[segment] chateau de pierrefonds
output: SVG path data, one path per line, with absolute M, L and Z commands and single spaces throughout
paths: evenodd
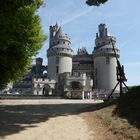
M 36 64 L 31 66 L 30 70 L 28 74 L 24 76 L 22 80 L 14 83 L 12 91 L 22 94 L 26 94 L 52 96 L 60 96 L 72 98 L 72 97 L 77 98 L 83 98 L 88 95 L 92 98 L 94 92 L 109 94 L 116 84 L 117 83 L 116 68 L 117 64 L 112 45 L 112 41 L 114 45 L 116 44 L 116 39 L 108 33 L 108 30 L 105 24 L 100 24 L 98 27 L 98 33 L 96 33 L 95 46 L 93 43 L 93 50 L 92 55 L 88 53 L 85 47 L 81 48 L 77 50 L 77 54 L 74 54 L 71 45 L 71 41 L 67 34 L 63 32 L 62 28 L 57 25 L 51 26 L 50 25 L 49 46 L 47 52 L 48 65 L 43 65 L 43 58 L 36 58 Z M 115 47 L 116 53 L 119 59 L 119 49 Z

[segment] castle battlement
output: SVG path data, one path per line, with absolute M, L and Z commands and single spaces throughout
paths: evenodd
M 56 81 L 52 79 L 44 78 L 33 78 L 33 82 L 36 83 L 55 83 Z
M 56 55 L 60 56 L 58 55 L 62 56 L 66 56 L 71 57 L 73 56 L 73 50 L 70 48 L 65 48 L 67 47 L 63 45 L 63 46 L 58 47 L 60 46 L 58 46 L 52 47 L 48 49 L 47 53 L 47 57 L 52 56 L 58 56 Z

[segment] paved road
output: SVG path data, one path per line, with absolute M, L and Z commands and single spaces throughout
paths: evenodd
M 0 140 L 88 140 L 93 139 L 92 135 L 94 132 L 88 128 L 86 121 L 81 117 L 81 113 L 84 113 L 86 108 L 94 103 L 96 103 L 92 100 L 68 100 L 60 99 L 54 100 L 56 99 L 52 99 L 48 100 L 0 100 Z

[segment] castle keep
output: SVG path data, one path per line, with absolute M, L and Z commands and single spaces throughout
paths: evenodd
M 25 76 L 23 78 L 20 82 L 14 83 L 13 90 L 23 94 L 45 95 L 48 96 L 64 96 L 72 98 L 72 97 L 79 98 L 83 98 L 87 95 L 89 95 L 91 99 L 94 91 L 104 91 L 108 95 L 117 83 L 116 72 L 116 68 L 117 64 L 113 50 L 112 41 L 115 46 L 116 41 L 115 37 L 109 35 L 107 28 L 105 24 L 100 24 L 98 27 L 98 33 L 96 33 L 95 46 L 93 50 L 92 54 L 89 54 L 85 48 L 78 49 L 77 54 L 74 54 L 73 49 L 72 51 L 71 41 L 67 34 L 63 32 L 62 28 L 57 25 L 50 26 L 50 30 L 49 47 L 47 51 L 48 65 L 45 66 L 42 64 L 43 60 L 42 58 L 36 58 L 36 64 L 30 68 L 30 72 Z M 119 59 L 119 50 L 115 47 L 116 52 Z

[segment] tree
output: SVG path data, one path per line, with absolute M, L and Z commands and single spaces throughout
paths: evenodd
M 103 4 L 109 0 L 86 0 L 86 4 L 90 5 L 88 6 L 93 6 L 91 5 L 96 6 L 100 6 L 100 4 Z
M 37 9 L 43 4 L 43 0 L 1 0 L 0 3 L 0 88 L 1 88 L 9 82 L 15 80 L 16 80 L 22 76 L 27 72 L 30 65 L 31 64 L 32 56 L 36 55 L 38 51 L 42 46 L 46 38 L 41 29 L 40 19 L 38 15 L 37 14 Z

